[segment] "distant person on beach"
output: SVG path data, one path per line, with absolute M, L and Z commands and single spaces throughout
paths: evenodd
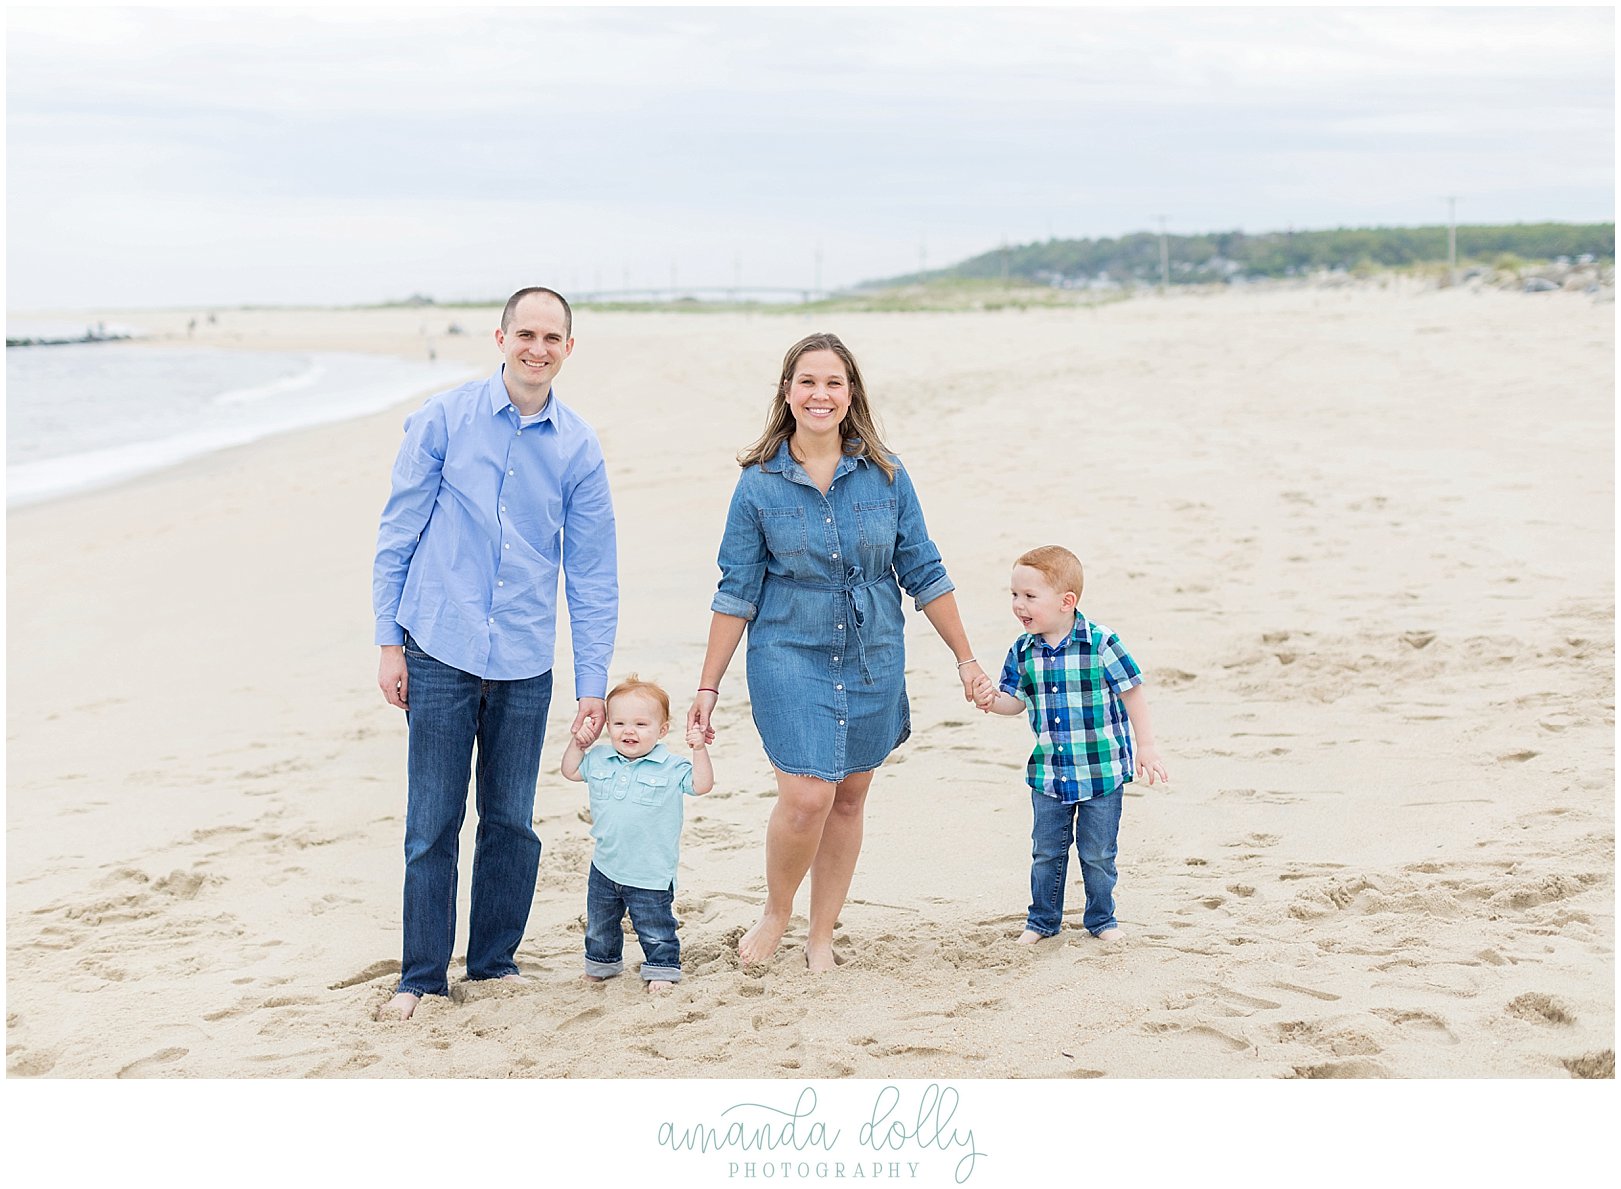
M 1115 917 L 1116 855 L 1124 785 L 1143 774 L 1150 784 L 1169 779 L 1153 737 L 1140 669 L 1112 631 L 1092 622 L 1077 610 L 1084 578 L 1079 558 L 1062 546 L 1042 546 L 1020 556 L 1012 570 L 1012 611 L 1025 629 L 1008 653 L 997 688 L 987 676 L 974 684 L 974 700 L 980 709 L 1008 716 L 1028 714 L 1037 742 L 1025 768 L 1033 806 L 1031 901 L 1020 943 L 1033 944 L 1061 931 L 1069 848 L 1073 843 L 1081 865 L 1085 897 L 1083 925 L 1094 937 L 1108 941 L 1122 936 Z
M 588 879 L 584 979 L 600 983 L 623 972 L 623 920 L 628 912 L 644 957 L 639 974 L 650 992 L 667 992 L 681 979 L 679 939 L 673 905 L 685 796 L 706 794 L 713 788 L 714 776 L 703 730 L 689 726 L 686 741 L 693 753 L 691 761 L 670 754 L 661 741 L 669 730 L 670 698 L 660 686 L 631 675 L 608 693 L 606 730 L 611 746 L 592 746 L 595 736 L 589 725 L 576 731 L 562 758 L 562 776 L 587 783 L 595 848 Z
M 875 771 L 911 731 L 905 675 L 903 588 L 954 654 L 965 697 L 984 674 L 974 659 L 939 552 L 929 535 L 911 477 L 882 441 L 861 375 L 851 351 L 832 334 L 812 334 L 787 352 L 762 435 L 738 457 L 743 469 L 730 504 L 718 558 L 721 574 L 700 681 L 686 721 L 710 737 L 722 678 L 746 630 L 747 678 L 753 718 L 776 776 L 778 794 L 766 832 L 767 897 L 761 918 L 740 940 L 737 953 L 744 962 L 762 962 L 775 954 L 789 923 L 796 892 L 808 871 L 811 885 L 806 961 L 814 973 L 834 968 L 833 930 L 848 893 L 862 842 L 865 800 Z
M 521 980 L 514 958 L 530 912 L 542 846 L 531 825 L 542 742 L 552 693 L 558 575 L 563 574 L 571 627 L 577 712 L 570 732 L 593 740 L 603 727 L 607 673 L 616 631 L 618 595 L 614 517 L 602 452 L 592 427 L 555 397 L 551 383 L 574 348 L 570 306 L 551 289 L 533 287 L 512 294 L 494 336 L 504 362 L 492 376 L 434 396 L 408 417 L 380 527 L 374 567 L 375 642 L 381 647 L 378 683 L 388 703 L 407 712 L 409 747 L 401 978 L 396 993 L 379 1015 L 408 1019 L 424 995 L 448 995 L 447 973 L 455 935 L 458 844 L 475 750 L 478 824 L 473 864 L 467 978 Z

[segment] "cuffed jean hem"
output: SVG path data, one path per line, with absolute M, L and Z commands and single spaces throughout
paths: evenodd
M 509 975 L 521 974 L 520 968 L 514 964 L 508 964 L 506 968 L 493 973 L 475 975 L 468 971 L 467 981 L 473 982 L 498 980 Z
M 653 966 L 643 962 L 640 968 L 640 976 L 644 982 L 661 981 L 676 983 L 681 980 L 682 975 L 679 967 L 667 967 Z
M 598 962 L 586 956 L 584 965 L 586 974 L 598 978 L 609 978 L 617 976 L 623 972 L 624 964 L 622 960 L 611 962 Z
M 1044 938 L 1057 936 L 1060 930 L 1054 930 L 1050 931 L 1042 927 L 1036 923 L 1027 919 L 1025 926 L 1026 929 L 1039 935 Z
M 437 991 L 424 990 L 418 987 L 401 984 L 395 990 L 394 994 L 408 993 L 420 998 L 430 995 L 436 995 L 442 997 L 448 997 L 448 989 Z

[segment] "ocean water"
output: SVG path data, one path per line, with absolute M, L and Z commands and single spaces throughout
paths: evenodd
M 386 409 L 422 391 L 448 387 L 477 373 L 464 364 L 417 362 L 392 357 L 340 352 L 261 352 L 109 342 L 6 349 L 7 505 L 13 507 L 110 484 L 211 452 L 290 430 L 343 420 Z

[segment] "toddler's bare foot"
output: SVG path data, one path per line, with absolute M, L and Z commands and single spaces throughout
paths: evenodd
M 1123 933 L 1117 926 L 1108 928 L 1094 935 L 1098 940 L 1109 942 L 1118 941 L 1123 939 Z
M 1030 945 L 1045 940 L 1045 936 L 1032 930 L 1027 928 L 1022 933 L 1018 939 L 1018 943 L 1024 945 Z
M 766 913 L 759 922 L 745 933 L 738 943 L 738 954 L 743 963 L 757 963 L 766 961 L 776 952 L 789 921 L 789 913 Z
M 379 1020 L 405 1020 L 410 1019 L 420 1001 L 420 996 L 409 992 L 399 992 L 377 1011 L 375 1018 Z
M 647 983 L 647 991 L 651 993 L 658 994 L 667 993 L 673 989 L 675 985 L 674 983 L 666 980 L 649 980 Z

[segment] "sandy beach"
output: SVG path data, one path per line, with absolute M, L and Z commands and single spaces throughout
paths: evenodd
M 580 983 L 589 840 L 584 789 L 557 775 L 574 697 L 565 635 L 537 806 L 542 873 L 519 962 L 534 979 L 525 987 L 460 983 L 473 813 L 463 838 L 462 931 L 450 1000 L 429 999 L 406 1025 L 372 1019 L 397 977 L 406 755 L 404 721 L 377 693 L 368 591 L 377 520 L 411 392 L 389 413 L 264 440 L 109 489 L 16 510 L 8 517 L 7 1070 L 12 1078 L 1441 1078 L 1614 1077 L 1613 305 L 1588 296 L 1368 287 L 1173 295 L 1076 309 L 881 315 L 580 313 L 558 393 L 600 431 L 620 522 L 622 606 L 614 671 L 661 679 L 683 710 L 697 680 L 735 451 L 757 434 L 784 349 L 809 330 L 834 329 L 857 352 L 891 444 L 911 470 L 978 654 L 994 672 L 1018 631 L 1005 597 L 1010 561 L 1033 544 L 1066 543 L 1088 567 L 1083 610 L 1120 634 L 1143 667 L 1171 785 L 1126 791 L 1117 899 L 1128 942 L 1107 947 L 1080 930 L 1081 888 L 1072 865 L 1065 933 L 1033 949 L 1016 946 L 1029 891 L 1028 727 L 964 704 L 948 652 L 917 614 L 908 639 L 914 734 L 877 776 L 834 975 L 814 979 L 802 965 L 803 915 L 768 968 L 741 970 L 733 946 L 764 898 L 762 844 L 774 786 L 749 718 L 740 652 L 717 710 L 716 791 L 688 807 L 678 899 L 686 980 L 659 999 L 633 979 Z M 466 361 L 469 378 L 493 371 L 495 310 L 227 311 L 190 341 L 238 347 L 354 350 Z M 186 313 L 93 314 L 184 339 Z

